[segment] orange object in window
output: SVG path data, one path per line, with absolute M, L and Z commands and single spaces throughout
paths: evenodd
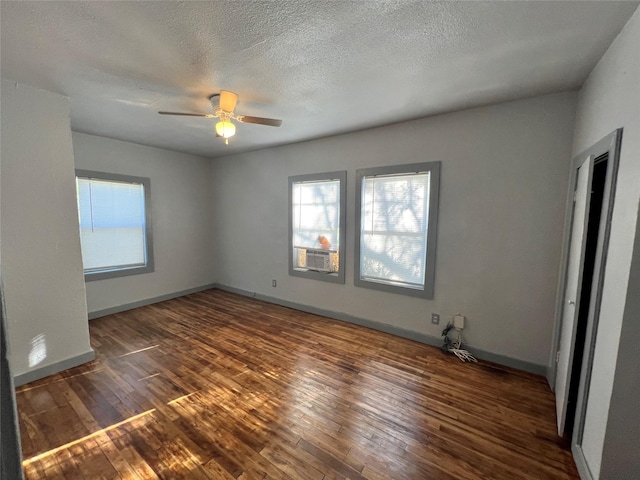
M 318 241 L 320 244 L 322 249 L 329 249 L 331 248 L 331 244 L 330 243 L 326 237 L 322 235 L 321 235 L 319 236 L 318 237 Z

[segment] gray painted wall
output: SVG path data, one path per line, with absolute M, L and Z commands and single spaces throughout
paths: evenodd
M 214 160 L 213 187 L 217 280 L 220 284 L 308 306 L 317 307 L 439 338 L 443 325 L 435 326 L 430 321 L 432 311 L 441 315 L 444 323 L 458 312 L 469 318 L 464 334 L 471 347 L 543 366 L 547 365 L 554 322 L 554 308 L 571 150 L 576 93 L 568 92 L 465 111 Z M 426 300 L 355 287 L 353 281 L 355 169 L 427 161 L 442 161 L 440 208 L 434 300 Z M 288 276 L 287 264 L 287 176 L 347 169 L 347 204 L 346 285 L 339 285 Z M 276 288 L 271 287 L 271 279 L 279 281 Z
M 75 193 L 73 153 L 69 117 L 69 100 L 65 97 L 2 79 L 1 141 L 1 236 L 2 270 L 12 373 L 16 376 L 26 375 L 33 380 L 32 372 L 45 371 L 50 374 L 78 359 L 85 361 L 94 355 L 90 346 Z
M 101 311 L 203 286 L 215 282 L 215 269 L 212 240 L 213 230 L 213 208 L 211 196 L 211 161 L 200 157 L 96 136 L 72 132 L 76 168 L 128 175 L 149 177 L 151 181 L 151 203 L 155 270 L 151 273 L 86 282 L 88 313 Z
M 637 49 L 640 44 L 640 10 L 637 10 L 589 76 L 579 94 L 573 149 L 574 156 L 585 150 L 615 129 L 623 127 L 619 170 L 615 197 L 610 240 L 607 255 L 600 316 L 594 356 L 594 361 L 586 413 L 582 447 L 587 464 L 594 478 L 616 478 L 600 476 L 600 466 L 610 410 L 610 403 L 617 363 L 621 361 L 632 362 L 637 365 L 637 357 L 633 350 L 619 352 L 620 335 L 622 330 L 625 305 L 634 291 L 629 286 L 629 278 L 640 196 L 640 56 Z

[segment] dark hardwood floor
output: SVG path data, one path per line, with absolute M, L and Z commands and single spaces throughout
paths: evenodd
M 90 321 L 90 333 L 97 360 L 17 389 L 17 396 L 26 479 L 354 479 L 578 479 L 571 455 L 556 434 L 553 397 L 544 378 L 488 363 L 467 364 L 435 348 L 379 332 L 220 291 L 211 290 Z

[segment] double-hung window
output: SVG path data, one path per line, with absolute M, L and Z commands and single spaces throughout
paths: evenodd
M 289 275 L 311 278 L 344 284 L 345 207 L 346 172 L 342 171 L 289 177 Z
M 152 272 L 154 268 L 151 227 L 150 206 L 150 180 L 145 178 L 81 170 L 76 170 L 77 199 L 83 264 L 86 281 Z
M 435 271 L 435 252 L 440 166 L 440 162 L 424 163 L 364 169 L 357 170 L 357 201 L 356 210 L 357 234 L 355 272 L 355 282 L 357 286 L 427 298 L 433 298 Z

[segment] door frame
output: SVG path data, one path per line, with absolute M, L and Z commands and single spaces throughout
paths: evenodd
M 576 338 L 581 309 L 581 301 L 584 277 L 584 269 L 589 220 L 591 205 L 591 196 L 595 159 L 594 155 L 585 155 L 574 166 L 576 174 L 576 184 L 573 189 L 572 200 L 571 220 L 569 236 L 569 246 L 566 263 L 562 310 L 559 323 L 558 341 L 556 351 L 556 376 L 554 385 L 556 397 L 557 426 L 559 435 L 564 435 L 568 402 L 572 380 L 573 365 L 575 361 Z M 558 371 L 563 357 L 567 360 L 566 371 L 562 372 L 565 380 L 563 398 L 559 399 L 558 381 L 563 379 L 558 377 Z M 575 275 L 575 290 L 570 291 L 571 296 L 566 296 L 570 278 L 570 269 L 572 265 L 576 268 Z M 566 316 L 567 303 L 574 303 L 573 314 L 570 318 Z M 581 229 L 580 238 L 574 238 L 576 225 L 579 221 Z M 583 172 L 586 176 L 583 189 L 580 188 L 580 178 Z M 579 210 L 581 217 L 576 216 L 578 203 L 583 203 L 583 209 Z M 571 321 L 571 331 L 566 331 L 564 323 Z M 578 264 L 571 264 L 577 252 Z M 568 333 L 568 338 L 563 340 L 563 333 Z
M 591 156 L 596 159 L 608 153 L 608 160 L 597 246 L 585 340 L 585 345 L 580 376 L 573 434 L 571 441 L 571 446 L 578 469 L 584 478 L 592 478 L 582 451 L 582 445 L 584 426 L 598 327 L 601 301 L 616 186 L 623 129 L 619 128 L 603 138 L 591 147 L 577 155 L 572 159 L 569 186 L 569 192 L 566 208 L 562 254 L 555 312 L 555 325 L 550 364 L 546 376 L 553 391 L 557 374 L 557 354 L 560 344 L 563 308 L 566 301 L 565 294 L 567 277 L 568 257 L 571 240 L 571 230 L 573 219 L 573 194 L 576 186 L 578 169 L 586 157 Z
M 0 393 L 0 423 L 2 427 L 0 431 L 0 478 L 10 478 L 18 480 L 23 480 L 22 456 L 20 432 L 16 407 L 15 387 L 9 361 L 9 344 L 6 318 L 3 280 L 0 272 Z
M 609 153 L 609 163 L 608 170 L 613 168 L 611 177 L 607 171 L 607 184 L 612 179 L 611 196 L 614 192 L 619 160 L 619 153 L 622 135 L 621 127 L 605 137 L 588 149 L 572 158 L 565 215 L 564 233 L 558 285 L 556 297 L 555 314 L 555 326 L 553 334 L 552 349 L 546 376 L 551 389 L 554 390 L 557 369 L 556 356 L 559 346 L 561 325 L 567 276 L 568 256 L 571 238 L 571 229 L 573 218 L 573 194 L 576 187 L 579 167 L 586 156 L 594 154 L 596 158 L 605 153 Z M 611 210 L 603 217 L 610 221 Z M 608 208 L 612 210 L 612 202 Z

